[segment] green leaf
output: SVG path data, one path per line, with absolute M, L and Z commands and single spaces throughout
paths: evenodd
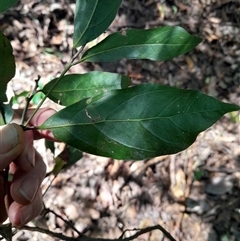
M 118 9 L 121 4 L 122 0 L 76 0 L 76 9 L 74 21 L 74 29 L 73 44 L 74 48 L 84 45 L 92 40 L 96 38 L 105 31 L 115 18 Z
M 239 110 L 239 106 L 221 102 L 196 90 L 183 90 L 171 87 L 154 84 L 145 84 L 137 86 L 114 91 L 88 99 L 84 99 L 60 111 L 48 119 L 39 129 L 47 129 L 51 130 L 57 139 L 83 151 L 98 155 L 127 160 L 131 159 L 138 160 L 152 157 L 180 152 L 190 146 L 195 140 L 198 134 L 208 128 L 223 115 L 228 112 Z
M 12 54 L 12 48 L 10 43 L 8 39 L 0 32 L 0 74 L 1 78 L 0 83 L 0 103 L 1 103 L 8 100 L 7 99 L 5 92 L 6 92 L 7 84 L 14 76 L 15 74 L 15 62 L 14 57 Z
M 3 114 L 0 110 L 0 126 L 5 125 L 6 124 L 4 118 Z
M 66 164 L 63 168 L 65 169 L 73 165 L 83 157 L 82 151 L 81 153 L 78 149 L 77 149 L 71 146 L 67 147 L 69 148 L 69 154 L 70 152 L 69 159 Z
M 73 74 L 67 75 L 62 78 L 54 89 L 49 96 L 49 98 L 57 103 L 67 106 L 79 101 L 80 100 L 87 97 L 91 97 L 96 95 L 101 94 L 110 90 L 116 89 L 127 88 L 130 84 L 130 79 L 129 77 L 114 73 L 93 71 L 94 72 L 89 72 L 85 74 Z M 44 94 L 47 94 L 48 92 L 56 82 L 58 79 L 56 78 L 51 81 L 47 84 L 46 84 L 42 90 Z
M 0 227 L 0 236 L 6 240 L 7 241 L 12 241 L 12 224 L 10 223 L 6 223 L 8 224 L 1 224 Z
M 194 171 L 194 175 L 193 179 L 197 181 L 201 180 L 206 174 L 205 170 L 201 167 L 198 168 L 198 169 Z
M 0 13 L 4 12 L 10 8 L 19 1 L 17 0 L 0 0 Z
M 46 149 L 48 149 L 54 154 L 55 153 L 55 149 L 54 142 L 46 139 L 43 141 L 45 141 L 45 145 Z
M 4 125 L 11 122 L 12 118 L 13 118 L 14 112 L 12 108 L 12 104 L 10 103 L 8 104 L 0 104 L 0 125 Z
M 34 95 L 31 101 L 34 105 L 38 105 L 40 101 L 44 98 L 44 94 L 41 92 L 39 92 L 35 94 Z
M 53 174 L 56 175 L 62 170 L 67 168 L 74 164 L 82 158 L 82 152 L 70 146 L 67 146 L 55 159 L 55 165 L 52 171 Z
M 53 170 L 50 172 L 55 175 L 56 175 L 61 171 L 63 167 L 66 163 L 66 160 L 62 159 L 58 156 L 55 158 L 55 164 Z
M 22 91 L 21 93 L 17 94 L 15 94 L 12 98 L 12 104 L 18 104 L 19 102 L 19 100 L 17 100 L 21 97 L 22 97 L 26 98 L 29 94 L 29 91 Z
M 131 59 L 148 59 L 157 61 L 161 61 L 171 59 L 177 56 L 184 54 L 192 49 L 201 42 L 201 38 L 193 36 L 186 32 L 183 28 L 179 27 L 167 26 L 158 28 L 145 30 L 130 29 L 123 32 L 118 32 L 110 35 L 98 44 L 91 48 L 86 51 L 82 57 L 82 61 L 89 62 L 109 62 L 118 61 L 124 58 Z

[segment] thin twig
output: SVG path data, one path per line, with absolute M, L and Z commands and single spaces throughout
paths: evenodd
M 62 72 L 48 92 L 47 92 L 43 98 L 37 106 L 35 110 L 34 110 L 32 114 L 29 118 L 25 123 L 24 125 L 27 126 L 33 117 L 37 112 L 44 102 L 48 97 L 60 81 L 68 71 L 73 65 L 73 62 L 79 55 L 83 50 L 83 48 L 86 46 L 82 46 L 77 52 L 71 59 L 68 64 L 67 64 Z
M 57 213 L 50 209 L 46 208 L 45 209 L 46 214 L 49 213 L 50 213 L 54 214 L 57 218 L 61 219 L 64 223 L 77 233 L 79 236 L 80 238 L 83 234 L 79 231 L 78 231 L 74 225 L 71 224 L 73 223 L 71 223 L 63 218 L 63 217 L 57 214 Z
M 8 182 L 9 168 L 10 170 L 9 164 L 4 171 L 4 177 L 3 175 L 4 183 L 4 202 L 5 208 L 8 214 L 9 206 L 10 206 L 9 199 L 9 189 Z
M 88 237 L 84 235 L 81 235 L 81 237 L 73 238 L 66 236 L 61 233 L 56 233 L 49 230 L 43 229 L 38 227 L 34 227 L 24 226 L 19 229 L 24 230 L 26 230 L 36 232 L 44 233 L 52 237 L 67 241 L 129 241 L 133 240 L 137 238 L 141 235 L 152 231 L 154 230 L 158 230 L 162 231 L 167 238 L 171 241 L 175 241 L 177 240 L 173 238 L 170 233 L 165 230 L 161 225 L 156 225 L 154 226 L 149 227 L 140 230 L 133 235 L 129 237 L 121 239 L 117 238 L 118 239 L 110 239 L 98 238 L 94 238 Z
M 27 230 L 33 232 L 38 232 L 46 234 L 54 238 L 57 238 L 61 240 L 70 241 L 77 240 L 79 239 L 74 239 L 70 237 L 68 237 L 60 233 L 56 233 L 49 230 L 37 227 L 24 226 L 18 229 L 23 230 Z
M 146 233 L 150 232 L 154 230 L 159 230 L 171 241 L 175 241 L 177 240 L 173 238 L 171 234 L 164 229 L 161 225 L 157 225 L 149 227 L 139 230 L 138 232 L 131 236 L 127 238 L 121 240 L 124 241 L 128 241 L 133 240 L 143 234 Z
M 50 183 L 42 195 L 44 197 L 48 191 L 51 187 L 52 184 L 57 177 L 58 176 L 58 172 L 56 175 L 55 174 L 53 178 L 50 182 Z M 49 175 L 45 175 L 45 178 L 51 174 L 51 173 L 50 171 Z
M 24 108 L 23 111 L 21 118 L 20 125 L 23 125 L 26 115 L 26 113 L 28 109 L 30 102 L 34 96 L 37 92 L 38 84 L 41 77 L 39 75 L 38 77 L 35 81 L 35 85 L 33 91 L 32 89 L 31 94 L 26 97 L 26 103 Z
M 73 66 L 82 62 L 81 60 L 77 60 L 75 63 L 74 60 L 76 60 L 82 52 L 85 47 L 85 46 L 86 45 L 82 46 L 81 47 L 77 53 L 75 55 L 74 53 L 72 60 L 73 58 L 72 65 Z

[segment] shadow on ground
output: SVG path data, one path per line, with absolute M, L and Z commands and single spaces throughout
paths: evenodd
M 123 162 L 87 155 L 73 167 L 59 175 L 44 198 L 45 205 L 73 223 L 78 230 L 92 236 L 98 236 L 111 238 L 120 236 L 124 229 L 142 228 L 152 225 L 159 224 L 166 228 L 178 241 L 224 241 L 240 241 L 240 190 L 240 162 L 239 121 L 234 123 L 234 116 L 227 115 L 208 130 L 200 135 L 196 142 L 187 150 L 175 155 L 137 162 Z M 118 16 L 110 28 L 110 32 L 119 31 L 125 28 L 147 28 L 168 25 L 180 25 L 191 33 L 203 38 L 203 42 L 194 50 L 171 61 L 157 63 L 145 60 L 128 61 L 124 60 L 119 63 L 89 64 L 74 67 L 73 72 L 80 72 L 99 69 L 131 75 L 133 84 L 152 82 L 184 88 L 198 89 L 218 99 L 239 104 L 240 100 L 240 46 L 239 42 L 240 26 L 240 3 L 236 1 L 202 1 L 124 0 Z M 72 43 L 74 1 L 26 1 L 24 7 L 20 5 L 0 18 L 0 28 L 11 40 L 16 58 L 18 70 L 12 85 L 13 90 L 17 93 L 30 88 L 39 74 L 44 83 L 61 72 L 63 64 L 67 62 Z M 72 229 L 51 213 L 40 223 L 50 229 L 59 231 L 74 237 Z M 39 241 L 43 237 L 39 234 L 20 232 L 15 235 L 15 240 L 31 240 L 34 234 Z M 143 236 L 138 240 L 165 240 L 160 230 Z M 37 144 L 40 151 L 51 164 L 51 158 L 46 153 L 42 144 Z M 126 236 L 134 232 L 128 231 Z M 22 107 L 20 102 L 17 108 Z M 47 187 L 47 181 L 43 187 Z

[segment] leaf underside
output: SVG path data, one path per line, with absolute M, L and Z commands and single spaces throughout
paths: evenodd
M 110 35 L 102 41 L 93 47 L 89 49 L 84 53 L 82 57 L 82 61 L 89 62 L 109 62 L 118 61 L 124 58 L 131 59 L 148 59 L 157 61 L 161 61 L 168 60 L 185 53 L 196 47 L 201 41 L 201 38 L 196 37 L 191 35 L 186 31 L 182 28 L 177 26 L 166 26 L 147 30 L 131 29 L 121 32 L 114 33 Z
M 39 129 L 47 129 L 51 130 L 56 138 L 82 151 L 97 155 L 126 160 L 132 159 L 139 160 L 167 154 L 173 154 L 183 150 L 190 146 L 195 140 L 198 134 L 208 128 L 224 114 L 231 111 L 239 110 L 239 106 L 234 105 L 221 102 L 198 91 L 194 90 L 182 90 L 171 87 L 153 84 L 145 84 L 125 89 L 111 91 L 105 94 L 82 100 L 60 111 L 48 119 Z

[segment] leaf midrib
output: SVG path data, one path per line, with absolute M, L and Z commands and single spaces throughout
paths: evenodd
M 79 45 L 78 44 L 81 40 L 84 35 L 89 27 L 89 26 L 91 22 L 95 11 L 98 4 L 99 0 L 97 0 L 92 12 L 91 17 L 90 17 L 88 22 L 87 23 L 85 28 L 80 36 L 79 35 L 78 42 L 77 40 L 75 46 Z
M 133 46 L 136 47 L 136 46 L 138 47 L 146 45 L 148 45 L 152 47 L 156 46 L 154 45 L 160 46 L 158 45 L 163 45 L 168 47 L 169 46 L 195 46 L 195 44 L 140 44 L 136 45 L 135 43 L 135 45 L 119 46 L 118 47 L 109 49 L 102 51 L 96 53 L 91 55 L 87 55 L 87 56 L 82 58 L 81 61 L 82 62 L 86 61 L 86 60 L 95 56 L 100 55 L 103 53 L 105 54 L 105 53 L 121 49 L 122 48 L 132 48 Z
M 195 112 L 191 112 L 185 113 L 187 112 L 181 113 L 179 113 L 175 115 L 164 117 L 163 116 L 159 117 L 160 116 L 154 117 L 149 117 L 141 119 L 134 119 L 116 120 L 118 119 L 112 120 L 104 120 L 106 119 L 99 121 L 94 121 L 94 118 L 92 118 L 91 122 L 77 123 L 72 124 L 56 125 L 55 126 L 53 125 L 48 127 L 44 127 L 44 129 L 54 129 L 64 127 L 85 126 L 83 125 L 95 125 L 103 123 L 120 122 L 140 122 L 159 119 L 170 119 L 177 116 L 193 114 L 197 114 L 211 112 L 219 111 L 221 109 L 215 109 L 217 110 L 199 111 Z
M 106 88 L 106 86 L 107 85 L 101 85 L 103 86 L 98 86 L 90 88 L 82 89 L 84 88 L 69 89 L 64 89 L 64 86 L 63 89 L 59 89 L 59 90 L 56 89 L 51 92 L 54 93 L 59 93 L 64 91 L 64 93 L 67 92 L 80 91 L 84 91 L 97 89 L 102 88 Z M 111 84 L 113 85 L 108 85 L 107 87 L 114 87 L 117 85 Z

